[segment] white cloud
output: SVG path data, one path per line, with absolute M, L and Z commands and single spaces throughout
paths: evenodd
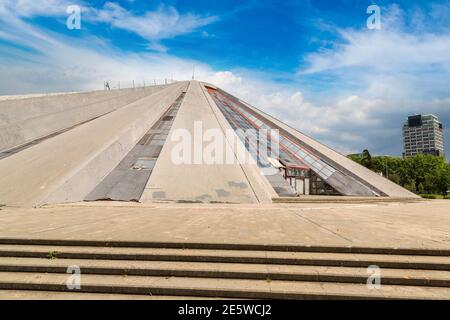
M 312 136 L 344 153 L 352 153 L 369 144 L 370 135 L 363 134 L 372 130 L 378 130 L 380 126 L 380 119 L 375 115 L 381 110 L 386 108 L 386 102 L 376 99 L 368 99 L 357 96 L 349 96 L 329 105 L 318 104 L 306 101 L 302 92 L 290 85 L 280 85 L 270 81 L 268 77 L 260 74 L 256 75 L 245 71 L 237 71 L 238 75 L 232 72 L 217 72 L 203 79 L 214 84 L 300 130 L 305 133 Z
M 205 81 L 210 82 L 222 87 L 237 87 L 241 86 L 242 82 L 242 78 L 237 76 L 232 72 L 228 71 L 220 71 L 206 77 Z
M 178 58 L 169 55 L 156 53 L 144 53 L 140 54 L 124 53 L 110 46 L 101 39 L 92 38 L 81 40 L 65 37 L 33 26 L 15 17 L 11 17 L 7 19 L 0 19 L 0 28 L 9 32 L 0 33 L 0 39 L 6 39 L 29 49 L 23 50 L 14 46 L 1 45 L 2 59 L 0 63 L 1 72 L 0 83 L 0 89 L 4 94 L 9 93 L 75 90 L 101 89 L 106 79 L 115 83 L 121 81 L 123 86 L 130 84 L 132 80 L 139 81 L 147 80 L 147 84 L 154 79 L 168 78 L 183 79 L 188 79 L 192 73 L 192 67 L 195 63 L 200 73 L 211 72 L 209 67 L 201 63 Z
M 403 99 L 409 96 L 417 96 L 420 91 L 420 99 L 435 94 L 448 94 L 447 84 L 450 79 L 450 25 L 445 28 L 438 26 L 432 29 L 419 22 L 423 20 L 432 20 L 436 10 L 436 6 L 432 6 L 432 12 L 425 12 L 418 10 L 411 12 L 404 12 L 396 4 L 382 9 L 382 30 L 357 29 L 337 29 L 338 38 L 331 49 L 322 49 L 307 56 L 307 66 L 299 70 L 299 75 L 323 74 L 334 75 L 342 87 L 357 83 L 360 87 L 365 86 L 367 90 L 363 93 L 369 96 L 388 99 Z
M 367 68 L 368 72 L 379 71 L 391 73 L 400 70 L 404 72 L 408 71 L 412 72 L 435 65 L 441 66 L 450 72 L 450 34 L 436 35 L 432 34 L 416 35 L 388 30 L 383 29 L 379 31 L 367 30 L 369 31 L 341 30 L 340 34 L 346 42 L 338 46 L 334 49 L 311 54 L 308 59 L 311 65 L 303 73 L 314 73 L 343 68 Z
M 138 35 L 144 39 L 150 42 L 148 48 L 157 51 L 163 52 L 167 50 L 159 41 L 175 37 L 181 35 L 190 33 L 202 27 L 210 24 L 218 20 L 218 16 L 203 16 L 193 13 L 187 13 L 183 14 L 179 13 L 175 7 L 162 4 L 158 6 L 156 10 L 146 12 L 141 15 L 138 15 L 124 8 L 120 4 L 113 2 L 106 2 L 102 8 L 98 9 L 85 3 L 84 1 L 76 0 L 3 0 L 0 4 L 0 16 L 4 18 L 8 16 L 26 18 L 35 16 L 56 17 L 68 17 L 67 11 L 68 6 L 76 4 L 82 8 L 82 21 L 87 21 L 91 23 L 102 23 L 107 24 L 114 28 L 125 30 Z
M 2 56 L 0 63 L 0 94 L 101 89 L 105 80 L 110 80 L 113 86 L 120 80 L 124 87 L 133 80 L 138 81 L 173 77 L 178 80 L 191 79 L 194 64 L 197 79 L 213 83 L 285 122 L 344 153 L 353 153 L 369 147 L 375 153 L 401 154 L 401 123 L 411 112 L 436 113 L 450 122 L 450 94 L 448 90 L 448 64 L 446 35 L 403 33 L 399 28 L 382 32 L 362 30 L 345 31 L 348 43 L 336 46 L 334 51 L 320 52 L 310 56 L 311 65 L 308 71 L 314 73 L 335 72 L 339 79 L 351 79 L 362 84 L 363 89 L 359 90 L 345 88 L 337 95 L 325 100 L 306 91 L 295 83 L 281 84 L 271 81 L 271 75 L 243 70 L 217 70 L 203 62 L 177 58 L 171 54 L 150 52 L 137 54 L 120 52 L 103 39 L 94 38 L 80 39 L 68 38 L 34 26 L 19 18 L 37 14 L 43 9 L 26 1 L 16 6 L 22 8 L 22 14 L 2 14 L 6 1 L 0 5 L 0 38 L 16 44 L 24 45 L 33 50 L 23 50 L 15 46 L 0 45 Z M 117 28 L 139 28 L 141 20 L 136 20 L 132 27 L 120 24 L 129 12 L 117 8 L 117 12 L 108 8 L 110 16 L 101 19 Z M 144 36 L 152 46 L 160 45 L 159 40 L 173 35 L 158 32 L 160 23 L 146 31 Z M 166 7 L 159 12 L 172 18 L 161 23 L 179 23 L 182 16 Z M 196 25 L 190 17 L 185 23 L 195 29 Z M 441 88 L 442 96 L 437 96 L 431 92 L 437 88 Z M 57 16 L 59 11 L 54 8 L 46 13 Z M 379 46 L 386 46 L 385 55 Z M 430 46 L 436 46 L 435 52 L 431 52 Z M 54 1 L 64 5 L 64 0 Z M 16 2 L 5 0 L 12 5 Z M 428 54 L 431 62 L 427 64 Z M 45 4 L 49 1 L 37 1 Z
M 81 3 L 80 1 L 74 0 L 75 1 L 69 0 L 2 0 L 0 4 L 0 14 L 3 15 L 7 14 L 12 15 L 16 17 L 23 17 L 44 16 L 48 17 L 57 16 L 62 16 L 66 14 L 66 10 L 68 6 Z
M 415 113 L 436 113 L 444 123 L 450 124 L 450 93 L 448 83 L 450 83 L 450 27 L 444 17 L 449 17 L 450 7 L 430 4 L 431 11 L 416 9 L 412 11 L 403 11 L 397 4 L 382 8 L 382 30 L 356 29 L 336 29 L 337 40 L 330 47 L 321 49 L 306 57 L 307 64 L 297 71 L 299 77 L 317 76 L 324 75 L 329 79 L 333 79 L 334 86 L 341 98 L 334 97 L 335 103 L 330 107 L 316 109 L 327 119 L 327 126 L 336 136 L 328 137 L 334 141 L 349 141 L 350 145 L 365 145 L 361 143 L 351 143 L 349 135 L 339 135 L 344 132 L 365 138 L 366 147 L 372 146 L 376 152 L 387 152 L 400 154 L 401 146 L 401 125 L 408 115 Z
M 129 31 L 137 34 L 153 43 L 158 43 L 159 40 L 170 38 L 180 35 L 190 33 L 201 27 L 213 23 L 219 19 L 215 16 L 202 16 L 192 13 L 181 14 L 172 6 L 161 5 L 154 11 L 149 11 L 142 15 L 136 15 L 117 4 L 112 2 L 107 2 L 102 9 L 87 8 L 88 19 L 95 22 L 107 23 L 113 27 Z

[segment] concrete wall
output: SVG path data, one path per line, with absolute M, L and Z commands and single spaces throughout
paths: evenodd
M 166 86 L 156 86 L 154 87 L 106 91 L 98 91 L 79 93 L 73 93 L 34 97 L 0 101 L 0 152 L 16 147 L 84 122 L 108 113 L 160 90 Z

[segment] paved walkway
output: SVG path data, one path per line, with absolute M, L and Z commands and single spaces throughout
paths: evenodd
M 450 201 L 437 200 L 416 203 L 334 204 L 330 203 L 310 204 L 306 203 L 292 204 L 253 205 L 190 205 L 107 203 L 84 203 L 41 208 L 24 208 L 4 207 L 0 208 L 0 238 L 59 239 L 175 242 L 284 244 L 336 246 L 363 246 L 378 247 L 450 249 Z

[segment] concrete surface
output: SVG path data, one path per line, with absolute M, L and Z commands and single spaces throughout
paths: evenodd
M 27 205 L 33 205 L 48 202 L 81 201 L 105 175 L 113 169 L 125 155 L 185 88 L 188 83 L 177 83 L 143 99 L 137 101 L 104 116 L 40 143 L 0 161 L 0 203 Z
M 165 88 L 167 86 L 155 86 L 145 88 L 108 91 L 99 91 L 51 95 L 33 97 L 33 96 L 20 99 L 6 100 L 0 101 L 0 151 L 7 150 L 27 143 L 53 133 L 108 113 L 145 97 Z
M 180 262 L 189 264 L 202 263 L 222 263 L 221 270 L 229 263 L 243 264 L 280 265 L 288 266 L 295 265 L 335 267 L 359 267 L 363 268 L 375 264 L 382 268 L 399 269 L 417 269 L 439 271 L 450 271 L 450 256 L 446 256 L 390 254 L 345 253 L 333 252 L 322 252 L 296 251 L 248 250 L 208 249 L 204 248 L 198 249 L 189 249 L 190 244 L 185 244 L 188 248 L 166 248 L 163 243 L 161 247 L 156 248 L 148 247 L 128 247 L 126 242 L 121 243 L 125 247 L 80 245 L 78 246 L 60 245 L 60 240 L 54 240 L 51 245 L 38 245 L 39 239 L 32 239 L 33 244 L 2 244 L 7 240 L 0 238 L 0 257 L 28 258 L 32 263 L 32 258 L 41 259 L 49 259 L 49 253 L 54 252 L 54 259 L 77 259 L 106 260 L 118 267 L 120 263 L 115 265 L 116 260 L 131 261 Z M 20 260 L 14 260 L 15 265 L 20 265 Z M 146 241 L 142 246 L 153 244 Z M 327 251 L 333 251 L 330 247 Z
M 164 143 L 168 136 L 169 131 L 178 110 L 184 97 L 185 93 L 182 93 L 167 111 L 154 124 L 151 128 L 144 136 L 109 174 L 85 198 L 86 201 L 108 200 L 121 201 L 139 201 L 141 197 L 161 151 Z M 135 167 L 137 162 L 143 162 L 143 159 L 153 159 L 146 164 L 146 170 L 130 169 Z M 163 120 L 171 117 L 171 120 Z M 160 139 L 163 139 L 161 144 Z
M 208 278 L 253 279 L 265 280 L 269 278 L 273 280 L 298 281 L 312 281 L 358 283 L 366 284 L 367 278 L 367 267 L 359 267 L 329 266 L 307 265 L 261 264 L 199 262 L 161 261 L 106 260 L 74 259 L 56 258 L 58 259 L 11 257 L 2 257 L 0 264 L 0 272 L 32 272 L 55 273 L 65 273 L 69 265 L 78 265 L 84 274 L 99 274 L 120 275 L 124 274 L 138 276 L 168 276 Z M 383 268 L 383 284 L 416 285 L 450 287 L 450 272 L 446 270 L 401 269 Z
M 220 279 L 180 277 L 147 277 L 133 276 L 91 275 L 82 275 L 82 291 L 87 292 L 119 293 L 163 295 L 181 295 L 202 296 L 232 298 L 267 299 L 328 299 L 332 298 L 345 299 L 399 299 L 404 298 L 427 299 L 450 299 L 450 288 L 423 287 L 407 287 L 383 285 L 380 290 L 369 290 L 365 285 L 349 283 L 330 283 L 299 281 L 285 281 L 234 279 Z M 66 290 L 67 274 L 45 274 L 5 272 L 0 274 L 0 286 L 7 287 L 14 287 L 18 285 L 27 289 L 54 290 Z
M 35 208 L 0 206 L 0 299 L 46 298 L 57 299 L 76 295 L 81 299 L 89 299 L 98 294 L 116 294 L 110 298 L 127 299 L 132 295 L 157 296 L 171 300 L 174 296 L 273 299 L 450 299 L 450 202 L 443 200 L 418 202 L 393 202 L 366 204 L 335 203 L 255 204 L 240 205 L 150 204 L 105 202 L 64 204 Z M 82 269 L 80 292 L 67 292 L 67 266 L 76 265 Z M 376 264 L 381 270 L 381 289 L 373 290 L 367 286 L 367 268 Z M 20 290 L 32 290 L 25 294 Z
M 64 92 L 43 93 L 38 93 L 22 94 L 4 95 L 0 95 L 0 101 L 9 100 L 14 100 L 32 98 L 60 95 L 72 94 L 79 93 L 75 91 L 71 92 L 66 92 L 62 91 Z
M 140 295 L 124 294 L 90 293 L 68 292 L 46 291 L 16 290 L 0 290 L 0 300 L 115 300 L 113 301 L 122 300 L 198 300 L 196 299 L 204 300 L 209 298 L 204 297 L 194 298 L 196 297 L 178 296 L 160 296 Z
M 190 144 L 192 164 L 174 164 L 172 157 L 172 151 L 175 146 L 179 145 L 181 141 L 173 141 L 173 134 L 175 130 L 183 130 L 190 134 L 191 139 L 201 139 L 204 132 L 209 129 L 219 129 L 220 126 L 211 108 L 199 83 L 191 80 L 189 89 L 172 126 L 171 130 L 141 199 L 142 202 L 163 201 L 209 202 L 232 203 L 258 203 L 259 201 L 243 170 L 237 161 L 233 164 L 211 164 L 205 165 L 202 158 L 196 163 L 194 158 L 196 154 L 194 141 Z M 195 133 L 195 122 L 201 121 L 203 131 L 200 131 L 200 136 Z M 229 144 L 224 144 L 224 154 L 234 154 Z M 200 142 L 199 146 L 206 146 L 207 143 Z
M 313 195 L 301 195 L 303 196 L 291 197 L 278 197 L 272 199 L 274 203 L 346 203 L 348 204 L 353 203 L 368 204 L 372 203 L 401 202 L 426 202 L 427 200 L 420 198 L 408 198 L 386 197 L 366 197 L 344 196 L 335 196 Z
M 367 246 L 372 247 L 450 249 L 450 202 L 445 200 L 436 200 L 416 203 L 384 203 L 362 204 L 307 203 L 260 205 L 190 205 L 107 203 L 92 203 L 70 204 L 41 208 L 28 208 L 2 207 L 0 211 L 0 238 L 75 239 L 111 241 L 141 241 L 174 242 L 279 244 L 290 244 L 320 246 Z

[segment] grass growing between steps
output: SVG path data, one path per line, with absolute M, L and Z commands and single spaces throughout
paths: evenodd
M 54 251 L 52 251 L 48 253 L 47 258 L 51 260 L 59 258 L 58 257 L 58 252 Z

